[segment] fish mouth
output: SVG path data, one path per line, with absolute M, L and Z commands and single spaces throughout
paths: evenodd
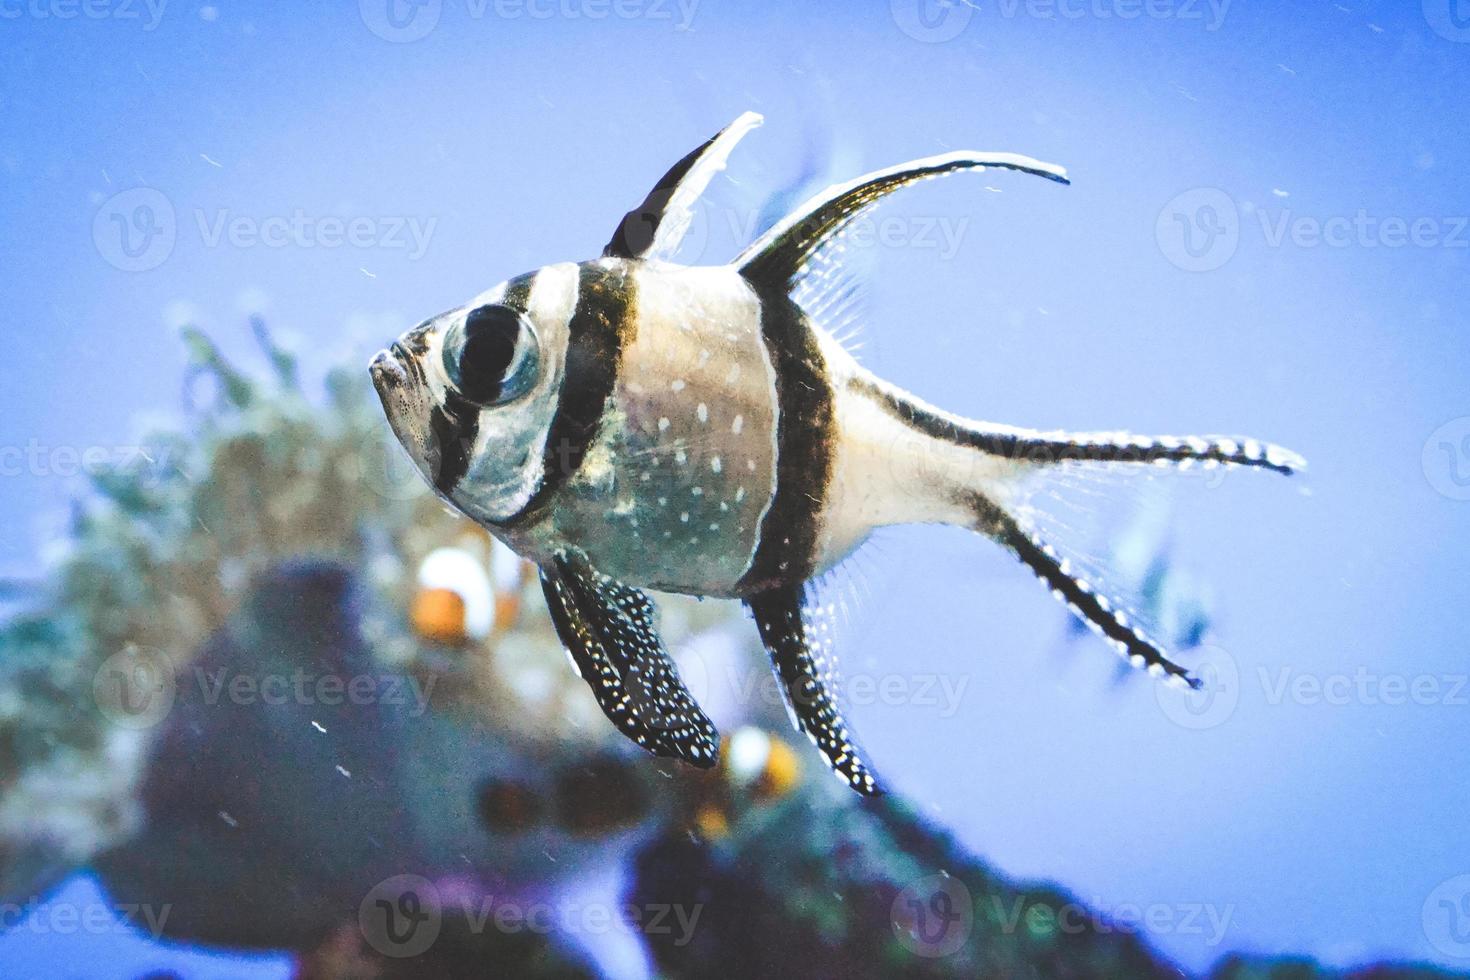
M 408 367 L 408 360 L 401 346 L 395 341 L 389 348 L 379 351 L 370 363 L 369 372 L 374 385 L 380 396 L 386 398 L 390 393 L 401 391 L 408 386 L 410 378 Z
M 414 420 L 419 416 L 424 397 L 421 374 L 415 361 L 401 344 L 394 342 L 389 348 L 379 351 L 369 364 L 369 373 L 390 426 L 401 442 L 412 451 L 423 443 Z

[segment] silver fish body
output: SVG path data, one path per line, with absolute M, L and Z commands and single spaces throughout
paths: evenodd
M 837 706 L 832 656 L 807 594 L 810 580 L 836 565 L 879 526 L 925 522 L 953 524 L 981 532 L 1012 552 L 1083 620 L 1135 665 L 1181 683 L 1193 683 L 1116 601 L 1101 591 L 1038 530 L 1032 486 L 1083 467 L 1238 465 L 1289 473 L 1303 464 L 1294 453 L 1256 440 L 1218 437 L 1139 437 L 1121 433 L 1046 433 L 961 418 L 928 405 L 859 366 L 821 321 L 842 276 L 820 260 L 850 221 L 887 194 L 916 181 L 968 169 L 1003 168 L 1066 182 L 1060 168 L 1008 154 L 951 153 L 876 172 L 818 195 L 723 267 L 690 267 L 669 263 L 696 199 L 758 116 L 747 114 L 671 168 L 640 208 L 628 214 L 600 259 L 553 265 L 511 280 L 407 333 L 373 362 L 372 373 L 390 423 L 422 473 L 441 496 L 539 566 L 552 616 L 577 668 L 620 730 L 651 751 L 707 767 L 716 757 L 719 736 L 685 689 L 656 632 L 652 604 L 641 588 L 741 599 L 751 610 L 797 723 L 844 781 L 863 794 L 879 790 Z
M 572 444 L 577 434 L 557 435 L 544 449 L 544 480 L 559 484 L 554 501 L 519 514 L 503 532 L 516 549 L 540 562 L 569 547 L 581 547 L 594 568 L 632 585 L 704 595 L 735 596 L 757 552 L 762 522 L 774 493 L 777 456 L 773 367 L 760 333 L 761 304 L 750 285 L 727 268 L 693 268 L 606 257 L 577 267 L 555 266 L 538 273 L 532 288 L 532 306 L 538 290 L 597 289 L 617 311 L 616 362 L 612 366 L 611 390 L 593 436 L 584 448 Z

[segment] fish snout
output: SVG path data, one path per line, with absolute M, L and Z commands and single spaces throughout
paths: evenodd
M 372 381 L 380 396 L 405 388 L 409 381 L 409 373 L 403 357 L 395 344 L 393 349 L 385 349 L 378 352 L 370 362 L 369 371 Z

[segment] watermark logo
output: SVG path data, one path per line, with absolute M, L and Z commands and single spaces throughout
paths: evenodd
M 893 20 L 902 32 L 914 39 L 926 43 L 940 43 L 951 40 L 964 31 L 977 9 L 968 0 L 890 0 L 890 9 Z
M 1432 30 L 1442 38 L 1457 43 L 1470 43 L 1470 0 L 1422 0 L 1422 7 L 1425 18 Z
M 1424 901 L 1421 914 L 1424 934 L 1434 948 L 1447 957 L 1470 960 L 1470 874 L 1464 874 L 1446 880 L 1438 885 Z
M 101 205 L 93 220 L 93 241 L 101 257 L 114 267 L 126 272 L 143 272 L 159 267 L 172 254 L 177 234 L 176 218 L 173 206 L 166 196 L 153 188 L 138 187 L 115 194 Z
M 410 43 L 422 39 L 432 32 L 438 24 L 442 13 L 442 0 L 359 0 L 359 11 L 362 21 L 373 34 L 392 43 Z
M 1196 649 L 1198 659 L 1191 670 L 1203 683 L 1199 690 L 1184 689 L 1168 684 L 1154 684 L 1155 697 L 1160 708 L 1169 719 L 1181 727 L 1193 730 L 1208 730 L 1224 724 L 1233 714 L 1239 702 L 1242 688 L 1239 669 L 1235 660 L 1227 651 L 1212 645 L 1204 645 Z
M 1470 415 L 1449 421 L 1434 431 L 1425 442 L 1420 459 L 1427 482 L 1434 490 L 1446 498 L 1459 501 L 1470 500 Z
M 961 949 L 970 937 L 974 926 L 974 902 L 970 890 L 961 880 L 941 873 L 927 876 L 909 884 L 894 899 L 891 905 L 891 925 L 900 944 L 915 955 L 926 958 L 939 958 L 951 955 Z
M 154 726 L 170 712 L 177 694 L 177 682 L 173 666 L 168 657 L 159 651 L 132 645 L 104 660 L 94 675 L 93 688 L 94 699 L 104 717 L 117 726 L 130 729 L 144 729 Z
M 434 884 L 421 876 L 405 874 L 386 879 L 371 889 L 360 904 L 358 918 L 360 931 L 369 945 L 382 955 L 393 958 L 406 958 L 420 955 L 429 949 L 438 937 L 442 926 L 443 911 L 439 892 Z
M 1235 255 L 1240 239 L 1240 214 L 1235 202 L 1224 191 L 1217 188 L 1198 188 L 1181 193 L 1167 203 L 1158 215 L 1155 231 L 1158 246 L 1167 259 L 1178 268 L 1193 272 L 1206 272 L 1220 269 Z

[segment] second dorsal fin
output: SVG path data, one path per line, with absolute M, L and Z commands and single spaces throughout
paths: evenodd
M 888 194 L 918 181 L 970 169 L 1003 168 L 1032 174 L 1065 184 L 1069 182 L 1064 168 L 1015 154 L 960 151 L 913 161 L 862 176 L 850 182 L 834 186 L 818 194 L 747 247 L 733 262 L 748 279 L 789 291 L 801 277 L 811 259 L 851 221 Z

